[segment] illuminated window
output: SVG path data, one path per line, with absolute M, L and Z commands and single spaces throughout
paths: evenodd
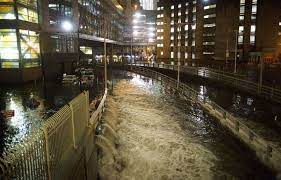
M 17 59 L 19 58 L 19 54 L 17 46 L 17 41 L 16 30 L 14 29 L 0 29 L 0 58 L 3 59 Z
M 216 4 L 214 4 L 212 5 L 204 6 L 204 10 L 216 8 Z
M 203 45 L 215 45 L 215 42 L 203 42 Z
M 240 15 L 239 18 L 239 20 L 243 21 L 244 19 L 244 15 Z
M 244 30 L 244 26 L 239 26 L 239 34 L 243 34 Z
M 195 40 L 192 41 L 192 46 L 193 46 L 197 45 L 195 44 Z
M 193 8 L 192 12 L 195 13 L 196 11 L 196 7 L 193 7 Z
M 255 33 L 256 31 L 256 25 L 251 25 L 251 33 Z
M 251 44 L 255 44 L 255 37 L 256 39 L 255 35 L 251 35 L 250 38 L 250 42 Z
M 241 36 L 238 36 L 238 44 L 243 44 L 243 35 L 239 35 Z
M 35 33 L 37 32 L 26 30 L 20 30 L 20 34 L 21 52 L 24 59 L 23 61 L 24 63 L 24 67 L 28 68 L 29 67 L 34 67 L 39 66 L 40 47 L 39 42 L 39 34 Z
M 216 17 L 216 14 L 211 14 L 209 15 L 205 15 L 204 17 L 205 19 L 212 18 Z
M 19 57 L 19 53 L 17 45 L 17 41 L 16 30 L 14 29 L 0 29 L 0 55 L 1 67 L 4 68 L 19 68 L 19 63 L 18 61 Z
M 192 53 L 192 59 L 195 59 L 196 57 L 195 53 Z
M 240 14 L 245 14 L 245 6 L 241 6 L 240 9 Z
M 209 28 L 216 27 L 216 24 L 214 23 L 210 24 L 204 24 L 204 27 Z
M 36 11 L 29 9 L 25 7 L 18 7 L 18 9 L 19 19 L 25 21 L 36 23 L 38 23 L 38 15 Z
M 256 14 L 257 12 L 257 5 L 252 5 L 252 14 Z
M 14 11 L 14 7 L 10 5 L 0 5 L 0 19 L 16 19 Z
M 80 46 L 80 49 L 83 53 L 88 55 L 92 55 L 92 48 L 90 47 Z

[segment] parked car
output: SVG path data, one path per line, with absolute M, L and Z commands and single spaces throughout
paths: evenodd
M 74 75 L 68 75 L 64 74 L 63 77 L 62 83 L 65 84 L 77 84 L 78 82 L 78 78 Z

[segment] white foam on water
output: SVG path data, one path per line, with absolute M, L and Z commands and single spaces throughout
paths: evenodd
M 140 81 L 136 80 L 128 81 L 122 80 L 115 86 L 113 97 L 109 97 L 109 104 L 113 103 L 116 106 L 110 106 L 110 112 L 116 115 L 117 119 L 120 123 L 117 127 L 116 131 L 119 138 L 119 144 L 116 150 L 118 156 L 114 162 L 108 161 L 106 156 L 102 156 L 99 162 L 99 173 L 101 179 L 126 179 L 130 180 L 139 179 L 151 179 L 155 180 L 160 179 L 213 179 L 215 175 L 212 169 L 215 167 L 216 156 L 205 147 L 196 142 L 192 135 L 188 135 L 186 131 L 180 126 L 179 121 L 182 117 L 174 107 L 167 103 L 163 102 L 162 107 L 157 104 L 157 98 L 152 96 L 153 92 Z M 110 119 L 110 114 L 105 117 Z

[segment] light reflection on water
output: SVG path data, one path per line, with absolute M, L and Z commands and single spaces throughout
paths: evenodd
M 52 83 L 45 86 L 42 84 L 32 85 L 34 84 L 29 84 L 18 86 L 0 86 L 0 110 L 14 110 L 14 117 L 8 118 L 0 117 L 0 155 L 7 149 L 12 146 L 20 142 L 32 131 L 36 129 L 48 118 L 52 115 L 63 106 L 79 94 L 85 89 L 90 91 L 90 98 L 93 98 L 101 93 L 102 88 L 99 87 L 104 85 L 98 83 L 92 88 L 81 88 L 78 86 L 63 86 L 60 84 L 56 84 Z M 30 108 L 26 102 L 32 97 L 41 104 L 36 108 Z

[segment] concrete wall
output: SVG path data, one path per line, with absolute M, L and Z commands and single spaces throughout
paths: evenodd
M 0 69 L 0 83 L 7 83 L 11 84 L 16 83 L 23 83 L 31 81 L 40 79 L 42 76 L 42 72 L 41 67 L 33 67 L 35 68 L 17 69 Z

